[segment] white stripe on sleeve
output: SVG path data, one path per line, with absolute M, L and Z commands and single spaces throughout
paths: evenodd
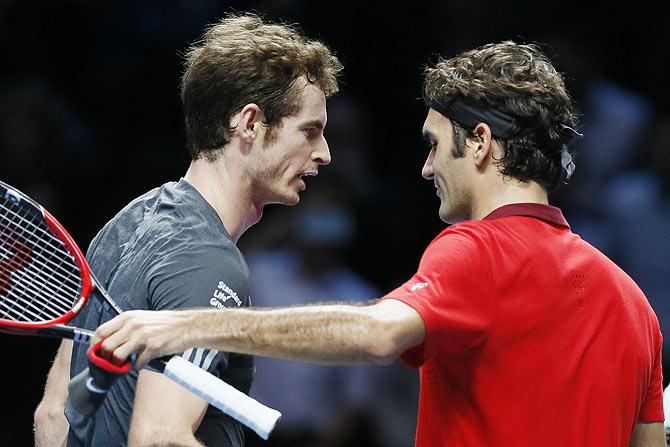
M 182 355 L 183 358 L 189 361 L 191 357 L 193 352 L 193 348 L 189 348 L 189 349 L 185 351 Z
M 193 359 L 192 363 L 199 367 L 201 367 L 201 362 L 203 354 L 205 350 L 204 348 L 196 348 L 196 354 L 194 360 Z
M 209 351 L 206 356 L 201 367 L 203 369 L 207 371 L 208 371 L 210 367 L 212 362 L 218 353 L 218 351 L 216 350 L 209 350 Z

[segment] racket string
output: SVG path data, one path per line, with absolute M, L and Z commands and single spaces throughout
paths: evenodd
M 9 287 L 6 291 L 14 297 L 19 297 L 12 291 L 17 288 L 17 292 L 27 295 L 31 295 L 40 299 L 40 297 L 47 313 L 50 313 L 48 307 L 55 302 L 64 308 L 64 311 L 57 315 L 61 315 L 66 312 L 71 308 L 78 297 L 78 290 L 69 288 L 70 294 L 73 298 L 64 297 L 62 293 L 59 296 L 58 289 L 48 286 L 46 281 L 42 281 L 39 277 L 39 272 L 34 272 L 16 271 L 11 279 L 13 287 Z M 45 290 L 54 300 L 46 301 Z M 40 289 L 34 285 L 38 279 L 43 287 Z M 32 265 L 27 269 L 35 269 Z M 0 247 L 1 252 L 3 247 Z
M 79 268 L 71 254 L 65 249 L 63 249 L 64 245 L 61 241 L 51 234 L 40 228 L 45 236 L 39 236 L 32 232 L 28 233 L 28 235 L 33 236 L 41 242 L 45 242 L 50 247 L 58 251 L 60 263 L 51 262 L 51 268 L 56 269 L 62 265 L 63 258 L 67 258 L 67 260 L 71 262 L 69 267 L 76 269 L 78 279 Z M 50 254 L 50 258 L 45 257 L 40 251 L 33 251 L 36 255 L 44 261 L 45 266 L 49 267 L 50 261 L 54 254 L 52 251 Z M 25 231 L 17 231 L 8 227 L 4 227 L 19 234 L 24 240 L 31 240 L 26 235 Z M 23 220 L 18 222 L 12 221 L 7 221 L 11 224 L 15 225 L 17 230 L 25 230 L 20 227 L 20 223 L 29 221 Z M 67 280 L 71 270 L 67 270 L 68 275 L 60 278 L 62 280 Z M 7 235 L 9 238 L 13 238 L 13 235 L 3 231 L 3 235 Z M 21 218 L 20 215 L 13 213 L 14 216 Z M 54 241 L 59 245 L 56 245 L 49 242 Z M 34 223 L 31 222 L 33 227 L 37 228 Z M 0 215 L 0 217 L 7 217 L 4 215 Z M 73 282 L 77 284 L 78 280 Z
M 45 296 L 44 289 L 40 289 L 34 286 L 32 281 L 30 279 L 34 280 L 34 278 L 24 278 L 24 274 L 20 273 L 15 273 L 14 278 L 13 287 L 7 289 L 7 293 L 11 293 L 15 287 L 18 293 L 25 295 L 31 295 L 35 297 Z M 53 301 L 48 302 L 43 297 L 42 301 L 46 305 L 54 302 L 64 307 L 66 312 L 74 305 L 74 301 L 62 296 L 57 295 L 55 289 L 49 287 L 45 287 L 47 293 L 53 297 Z M 77 295 L 75 290 L 75 296 Z M 13 296 L 17 296 L 14 293 Z
M 50 268 L 47 262 L 34 262 L 26 266 L 22 266 L 14 261 L 12 265 L 17 265 L 18 268 L 13 271 L 13 275 L 20 275 L 24 270 L 34 269 L 33 265 L 37 265 L 41 268 L 46 267 L 52 269 L 52 274 L 60 277 L 57 279 L 59 284 L 68 285 L 68 289 L 76 295 L 79 292 L 81 279 L 79 275 L 77 265 L 73 265 L 78 271 L 63 269 L 64 273 L 55 270 L 55 269 L 63 266 L 51 262 L 52 266 Z M 4 246 L 0 246 L 0 252 L 11 258 L 12 254 Z M 47 261 L 50 261 L 42 256 L 41 256 Z M 39 276 L 39 271 L 35 273 Z
M 4 263 L 3 270 L 0 275 L 0 293 L 4 293 L 12 299 L 0 300 L 0 314 L 7 318 L 15 320 L 52 320 L 68 312 L 79 298 L 81 289 L 80 269 L 75 260 L 62 241 L 55 237 L 42 221 L 24 209 L 14 210 L 17 206 L 11 203 L 9 207 L 0 202 L 0 253 L 5 259 L 0 258 L 0 262 Z
M 6 317 L 12 317 L 13 313 L 15 318 L 9 318 L 19 321 L 25 320 L 26 313 L 32 317 L 29 321 L 34 322 L 52 320 L 61 316 L 71 309 L 66 307 L 65 310 L 60 312 L 54 309 L 44 308 L 39 308 L 31 301 L 16 295 L 11 291 L 9 293 L 16 299 L 12 302 L 12 306 L 9 306 L 2 301 L 0 301 L 0 307 L 4 308 L 7 312 L 0 311 L 0 314 Z M 30 311 L 32 307 L 35 312 Z
M 15 286 L 20 286 L 23 291 L 27 294 L 29 292 L 35 295 L 39 295 L 41 292 L 43 290 L 36 287 L 28 280 L 33 278 L 24 278 L 23 275 L 19 276 L 15 274 L 16 283 L 15 281 Z M 66 302 L 70 300 L 64 300 L 62 296 L 56 298 L 58 303 L 61 303 L 67 306 Z M 54 294 L 55 289 L 51 288 L 48 292 Z M 11 291 L 11 287 L 8 291 Z M 70 306 L 74 303 L 70 303 Z
M 48 259 L 52 264 L 56 264 L 56 269 L 49 270 L 45 281 L 40 284 L 43 290 L 47 284 L 50 284 L 56 274 L 61 270 L 65 270 L 65 273 L 69 273 L 70 277 L 73 273 L 73 267 L 76 275 L 77 283 L 77 288 L 75 291 L 75 295 L 69 294 L 65 298 L 69 297 L 72 302 L 71 308 L 79 297 L 79 288 L 80 282 L 79 269 L 75 262 L 73 257 L 67 252 L 67 257 L 60 256 L 56 258 L 54 263 L 55 252 L 48 252 Z M 64 287 L 71 290 L 71 288 L 65 286 L 65 281 L 58 281 L 54 284 L 57 286 L 53 296 L 62 296 L 62 291 Z M 69 261 L 66 270 L 63 265 L 65 261 Z
M 44 220 L 42 217 L 37 217 L 26 209 L 18 206 L 9 201 L 9 206 L 6 205 L 8 202 L 4 201 L 0 204 L 0 208 L 7 212 L 2 215 L 7 216 L 11 214 L 14 218 L 18 218 L 18 222 L 13 223 L 22 223 L 30 225 L 32 227 L 33 235 L 40 239 L 53 239 L 54 237 L 50 230 L 43 224 Z M 41 235 L 37 236 L 33 231 L 38 231 Z M 60 245 L 57 246 L 52 247 L 58 249 Z M 25 214 L 19 214 L 22 210 Z M 19 207 L 19 211 L 14 210 Z M 36 225 L 35 221 L 39 222 Z
M 68 250 L 63 248 L 65 246 L 61 240 L 56 237 L 49 231 L 42 227 L 42 225 L 38 225 L 33 222 L 35 218 L 32 216 L 23 216 L 6 207 L 0 203 L 0 209 L 9 212 L 13 217 L 18 219 L 18 221 L 10 220 L 7 214 L 4 213 L 0 214 L 1 217 L 5 217 L 7 222 L 15 226 L 23 231 L 28 231 L 28 234 L 56 251 L 60 254 L 71 258 L 74 263 L 74 259 Z M 32 231 L 22 227 L 23 223 L 28 224 L 32 227 Z M 57 241 L 56 245 L 52 244 L 51 241 Z M 34 230 L 39 230 L 40 236 Z M 25 232 L 20 234 L 25 238 Z M 25 215 L 28 215 L 27 210 Z

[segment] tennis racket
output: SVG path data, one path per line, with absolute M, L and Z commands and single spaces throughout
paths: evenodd
M 41 336 L 70 339 L 80 343 L 89 343 L 93 335 L 92 331 L 66 325 L 82 308 L 92 296 L 105 300 L 118 314 L 123 311 L 109 295 L 94 276 L 82 252 L 65 229 L 49 212 L 36 202 L 16 189 L 0 181 L 0 332 L 21 335 Z M 176 355 L 167 361 L 153 359 L 150 365 L 203 399 L 256 431 L 262 438 L 267 439 L 281 414 L 277 411 L 264 405 L 182 358 Z M 131 363 L 116 368 L 95 354 L 95 348 L 89 354 L 89 359 L 114 373 L 126 373 Z

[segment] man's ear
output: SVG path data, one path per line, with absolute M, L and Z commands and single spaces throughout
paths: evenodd
M 493 139 L 490 127 L 484 123 L 478 123 L 473 130 L 474 135 L 468 138 L 472 147 L 473 147 L 472 156 L 475 162 L 476 166 L 480 168 L 485 166 L 485 164 L 493 153 Z
M 261 126 L 263 118 L 263 113 L 259 106 L 253 103 L 251 103 L 244 106 L 231 120 L 231 126 L 244 142 L 251 144 L 255 139 Z

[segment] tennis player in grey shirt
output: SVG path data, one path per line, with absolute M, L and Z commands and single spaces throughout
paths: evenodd
M 242 255 L 230 237 L 215 211 L 192 185 L 182 178 L 178 183 L 168 183 L 151 191 L 130 203 L 103 228 L 90 245 L 87 258 L 98 279 L 124 310 L 139 309 L 155 310 L 206 307 L 233 307 L 248 306 L 248 270 Z M 127 441 L 138 375 L 138 371 L 134 367 L 113 385 L 101 407 L 90 419 L 82 416 L 68 404 L 65 413 L 70 423 L 68 446 L 124 446 Z M 196 348 L 184 352 L 183 357 L 248 394 L 253 374 L 253 360 L 250 356 L 222 353 L 215 350 Z M 234 446 L 243 444 L 244 437 L 240 423 L 210 405 L 194 435 L 207 446 Z M 72 323 L 77 327 L 92 329 L 116 315 L 103 300 L 86 305 Z M 70 375 L 75 376 L 88 366 L 87 345 L 74 344 Z
M 327 122 L 326 98 L 337 91 L 341 63 L 323 43 L 307 39 L 291 26 L 268 23 L 254 15 L 229 16 L 207 30 L 203 38 L 187 52 L 181 90 L 191 163 L 182 181 L 166 184 L 133 201 L 104 227 L 91 245 L 88 255 L 92 270 L 123 309 L 162 309 L 209 308 L 217 312 L 249 305 L 247 267 L 235 244 L 245 231 L 260 220 L 266 204 L 296 205 L 306 187 L 306 177 L 316 175 L 320 166 L 330 163 L 330 152 L 323 132 Z M 241 426 L 163 375 L 146 368 L 132 371 L 117 381 L 109 391 L 103 405 L 89 419 L 68 402 L 70 377 L 87 367 L 86 348 L 63 341 L 47 379 L 44 396 L 35 413 L 35 440 L 37 446 L 69 446 L 164 445 L 195 446 L 241 446 L 244 442 Z M 250 357 L 195 348 L 180 355 L 245 392 L 249 391 L 253 365 Z M 74 323 L 91 329 L 115 316 L 103 304 L 91 300 Z

